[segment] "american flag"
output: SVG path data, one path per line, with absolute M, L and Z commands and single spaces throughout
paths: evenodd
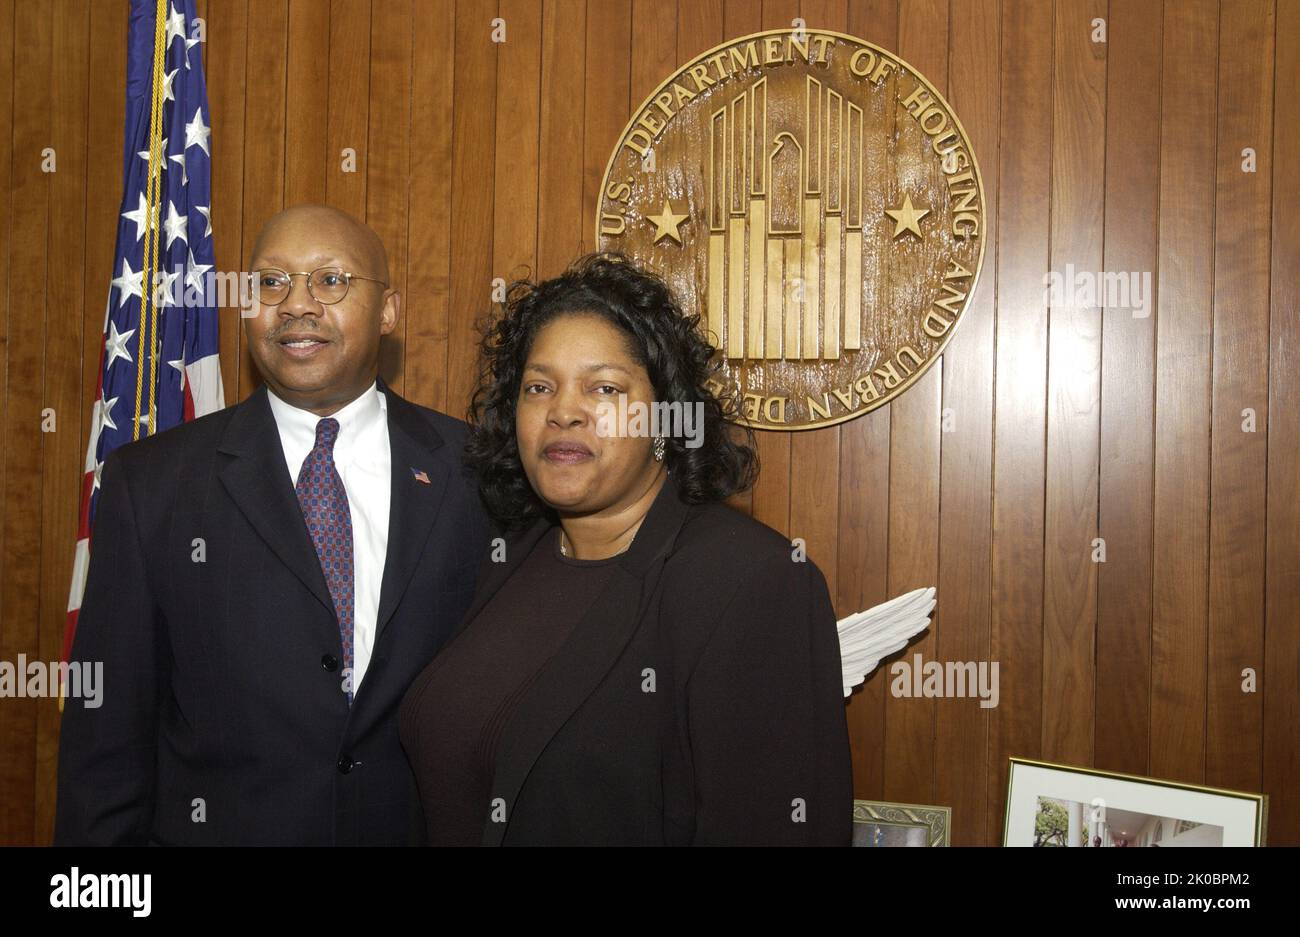
M 65 661 L 71 649 L 88 569 L 91 532 L 104 460 L 117 447 L 224 407 L 224 394 L 218 360 L 218 312 L 212 277 L 214 254 L 210 216 L 210 118 L 202 62 L 202 22 L 197 20 L 194 0 L 132 0 L 128 40 L 123 190 L 100 359 L 99 378 L 85 465 L 78 534 L 63 651 Z

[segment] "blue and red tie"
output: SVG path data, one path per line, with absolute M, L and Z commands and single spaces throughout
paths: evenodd
M 354 617 L 354 558 L 351 519 L 346 491 L 334 464 L 333 449 L 339 430 L 338 420 L 325 417 L 317 423 L 315 444 L 302 466 L 296 484 L 296 493 L 332 599 L 339 626 L 344 656 L 344 670 L 349 706 L 353 700 L 352 684 Z

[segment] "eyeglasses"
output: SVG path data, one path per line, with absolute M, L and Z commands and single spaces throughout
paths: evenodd
M 389 286 L 384 281 L 347 272 L 336 266 L 324 266 L 311 271 L 290 273 L 276 268 L 269 268 L 253 272 L 260 303 L 271 306 L 278 305 L 286 299 L 291 291 L 293 276 L 307 276 L 308 291 L 315 300 L 323 304 L 336 304 L 347 295 L 352 280 L 367 280 Z

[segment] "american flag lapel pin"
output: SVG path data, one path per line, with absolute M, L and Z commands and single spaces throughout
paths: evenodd
M 422 470 L 418 470 L 413 467 L 411 467 L 412 474 L 414 479 L 419 482 L 426 485 L 430 485 L 431 483 L 430 479 L 426 472 Z

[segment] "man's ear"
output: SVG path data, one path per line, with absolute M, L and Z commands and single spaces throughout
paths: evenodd
M 392 332 L 400 319 L 401 311 L 401 293 L 395 289 L 389 289 L 385 294 L 381 314 L 381 335 L 386 335 Z

